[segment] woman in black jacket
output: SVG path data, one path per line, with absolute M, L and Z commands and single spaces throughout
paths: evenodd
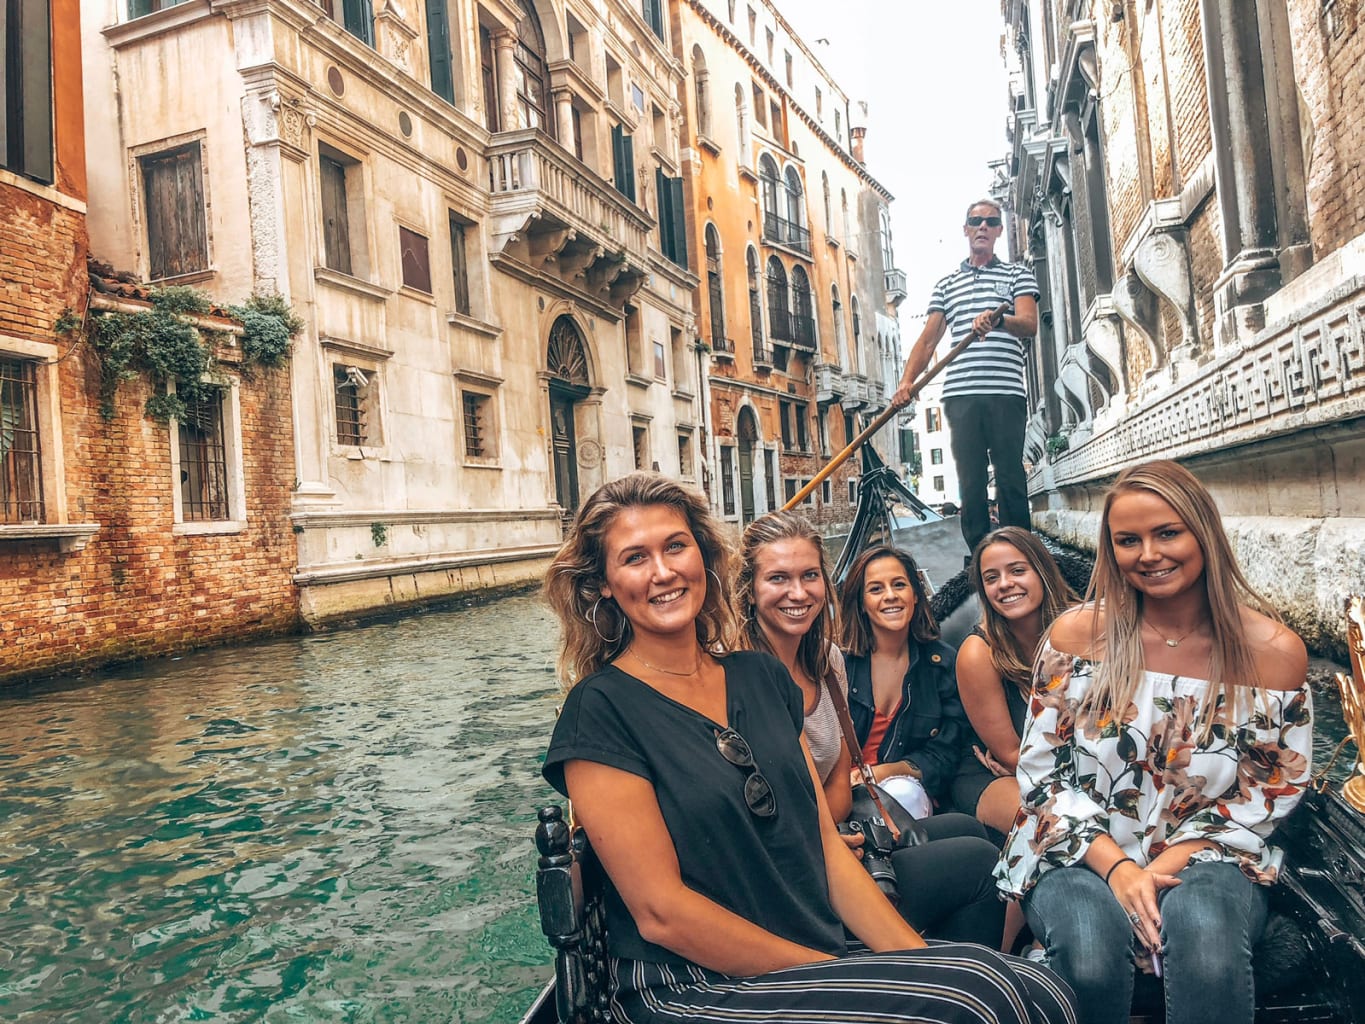
M 930 800 L 937 802 L 946 795 L 958 768 L 966 721 L 956 685 L 953 649 L 941 640 L 916 563 L 907 552 L 887 545 L 867 549 L 853 562 L 841 592 L 842 645 L 848 670 L 850 711 L 865 760 L 872 766 L 879 783 L 906 777 L 916 780 Z

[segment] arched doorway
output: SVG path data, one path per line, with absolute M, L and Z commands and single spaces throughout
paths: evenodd
M 557 503 L 568 513 L 576 511 L 579 503 L 577 456 L 576 405 L 590 393 L 588 366 L 581 333 L 571 317 L 563 315 L 555 320 L 550 332 L 547 354 L 547 368 L 550 379 L 549 386 L 552 462 Z
M 758 439 L 757 427 L 753 411 L 747 407 L 740 409 L 737 428 L 742 521 L 746 524 L 754 520 L 756 516 L 754 489 L 754 471 L 753 460 L 755 443 Z

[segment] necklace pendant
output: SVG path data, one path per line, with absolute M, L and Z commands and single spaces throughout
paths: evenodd
M 1165 643 L 1168 647 L 1173 648 L 1177 648 L 1181 640 L 1165 639 Z

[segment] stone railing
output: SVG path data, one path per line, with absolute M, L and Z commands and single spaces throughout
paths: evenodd
M 1168 388 L 1132 402 L 1117 425 L 1056 458 L 1048 469 L 1035 469 L 1032 489 L 1066 486 L 1113 475 L 1127 465 L 1152 458 L 1178 458 L 1225 449 L 1365 415 L 1365 278 L 1356 277 L 1331 290 L 1306 308 L 1296 310 L 1292 319 L 1269 326 L 1246 348 L 1218 355 Z
M 516 214 L 524 207 L 538 203 L 569 226 L 613 248 L 621 246 L 642 259 L 647 255 L 649 231 L 654 227 L 652 218 L 608 183 L 590 173 L 584 173 L 584 166 L 549 138 L 533 128 L 497 134 L 487 150 L 492 211 L 495 216 Z

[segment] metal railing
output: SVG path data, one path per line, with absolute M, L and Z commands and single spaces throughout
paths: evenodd
M 804 226 L 772 213 L 765 213 L 763 235 L 766 240 L 795 249 L 808 255 L 811 253 L 809 229 Z

